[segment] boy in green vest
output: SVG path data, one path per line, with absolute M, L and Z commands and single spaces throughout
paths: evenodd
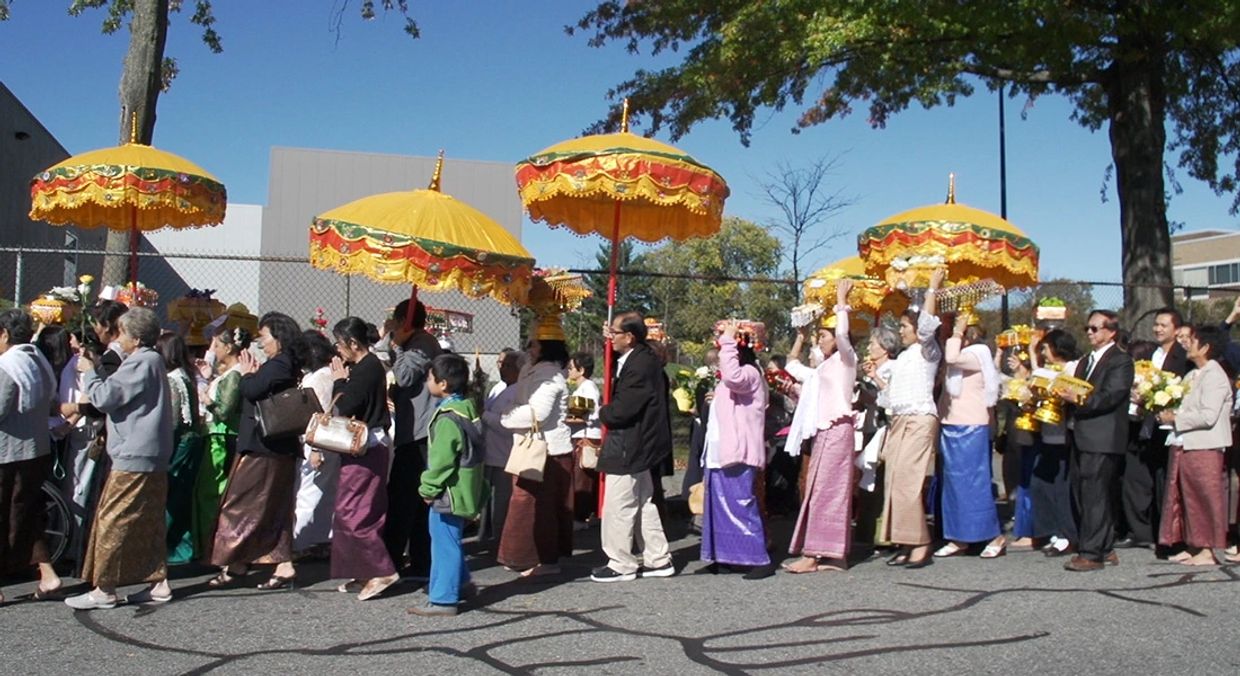
M 474 591 L 461 543 L 465 522 L 478 517 L 484 486 L 482 461 L 484 451 L 477 412 L 472 401 L 465 398 L 470 378 L 469 366 L 461 355 L 446 353 L 433 358 L 426 384 L 431 395 L 442 398 L 429 423 L 427 468 L 421 476 L 419 494 L 430 507 L 431 563 L 427 604 L 408 609 L 411 614 L 423 616 L 456 616 L 462 595 L 470 596 Z

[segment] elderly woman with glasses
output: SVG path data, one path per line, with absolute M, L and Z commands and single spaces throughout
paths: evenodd
M 153 349 L 160 334 L 159 320 L 152 310 L 135 306 L 119 318 L 118 348 L 126 357 L 106 381 L 97 374 L 95 363 L 83 355 L 76 366 L 84 375 L 84 391 L 91 405 L 107 415 L 107 452 L 112 464 L 98 503 L 83 566 L 82 578 L 94 585 L 94 590 L 65 600 L 66 604 L 77 610 L 114 608 L 118 603 L 117 586 L 145 582 L 151 586 L 128 597 L 127 603 L 162 603 L 172 600 L 171 590 L 167 583 L 165 506 L 168 493 L 168 469 L 173 450 L 174 413 L 163 357 Z

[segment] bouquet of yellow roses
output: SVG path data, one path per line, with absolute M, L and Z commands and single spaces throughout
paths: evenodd
M 1178 408 L 1188 389 L 1181 377 L 1157 368 L 1151 361 L 1143 360 L 1135 363 L 1134 387 L 1140 397 L 1142 406 L 1148 411 L 1155 413 L 1165 410 Z

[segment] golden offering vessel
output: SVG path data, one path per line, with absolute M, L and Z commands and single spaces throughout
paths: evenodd
M 567 409 L 570 416 L 576 418 L 584 418 L 594 411 L 595 403 L 593 399 L 587 397 L 577 396 L 569 396 Z
M 38 322 L 48 325 L 62 325 L 69 322 L 76 317 L 79 308 L 77 304 L 66 301 L 51 294 L 46 294 L 30 303 L 30 310 L 32 315 Z
M 1060 374 L 1052 384 L 1053 393 L 1065 401 L 1074 405 L 1082 405 L 1095 388 L 1088 381 L 1065 374 Z

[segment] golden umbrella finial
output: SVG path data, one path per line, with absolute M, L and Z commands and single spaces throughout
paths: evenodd
M 137 112 L 131 112 L 131 131 L 129 144 L 138 144 L 138 131 Z
M 440 182 L 441 184 L 441 176 L 444 158 L 444 151 L 442 148 L 438 153 L 436 164 L 428 189 L 437 192 L 441 191 Z
M 621 132 L 627 133 L 629 130 L 628 120 L 629 114 L 629 100 L 626 96 L 623 100 L 621 127 Z
M 949 186 L 946 200 L 946 204 L 956 204 L 955 193 L 955 177 L 954 173 L 949 173 Z

